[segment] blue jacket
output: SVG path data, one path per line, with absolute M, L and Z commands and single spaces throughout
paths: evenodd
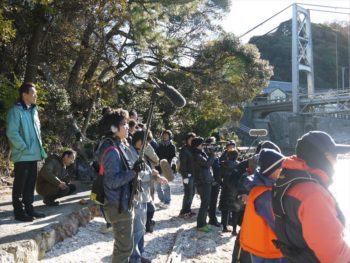
M 32 161 L 36 161 L 41 160 L 47 157 L 42 145 L 41 135 L 40 128 L 40 123 L 37 109 L 36 105 L 32 105 L 29 109 L 23 102 L 16 102 L 13 106 L 9 111 L 7 115 L 7 127 L 6 134 L 9 140 L 11 149 L 11 159 L 13 162 Z
M 98 149 L 96 153 L 101 165 L 103 164 L 104 168 L 104 183 L 105 201 L 105 205 L 112 204 L 119 205 L 124 212 L 130 208 L 128 207 L 131 194 L 131 182 L 134 177 L 134 172 L 130 169 L 131 163 L 127 155 L 127 151 L 124 150 L 126 146 L 116 139 L 108 137 L 102 140 Z M 119 147 L 120 151 L 116 148 L 108 151 L 102 159 L 102 156 L 104 152 L 108 147 L 113 145 Z

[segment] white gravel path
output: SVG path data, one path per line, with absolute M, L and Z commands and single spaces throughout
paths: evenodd
M 230 233 L 221 234 L 221 228 L 211 227 L 215 230 L 208 234 L 201 233 L 196 230 L 196 217 L 189 219 L 181 219 L 177 218 L 182 205 L 183 189 L 180 176 L 177 176 L 175 180 L 171 183 L 172 199 L 169 209 L 160 209 L 156 211 L 154 218 L 156 222 L 154 232 L 145 234 L 145 250 L 144 257 L 151 259 L 153 263 L 166 263 L 177 239 L 176 250 L 181 256 L 181 262 L 194 263 L 204 262 L 212 263 L 217 262 L 230 263 L 234 240 Z M 84 262 L 111 262 L 111 255 L 113 247 L 113 238 L 111 233 L 105 234 L 99 233 L 99 228 L 105 224 L 103 218 L 95 218 L 85 227 L 81 227 L 76 235 L 57 244 L 51 251 L 47 252 L 45 257 L 41 262 L 49 263 Z M 194 211 L 197 212 L 200 203 L 199 196 L 195 195 L 193 205 Z

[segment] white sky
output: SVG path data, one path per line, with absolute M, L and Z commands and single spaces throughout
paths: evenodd
M 350 0 L 298 0 L 300 1 L 292 0 L 231 0 L 231 11 L 222 22 L 222 24 L 225 30 L 233 33 L 237 36 L 239 36 L 251 29 L 257 25 L 295 2 L 296 2 L 306 9 L 324 9 L 324 8 L 302 5 L 303 4 L 310 4 L 337 7 L 344 7 L 349 9 L 342 9 L 328 8 L 325 10 L 350 13 L 350 4 Z M 291 7 L 286 10 L 266 23 L 262 26 L 256 29 L 242 39 L 243 42 L 247 42 L 249 38 L 255 35 L 262 35 L 274 28 L 284 21 L 292 18 L 292 9 Z M 310 15 L 311 17 L 311 22 L 316 23 L 339 21 L 350 21 L 350 14 L 345 15 L 315 11 L 311 11 Z

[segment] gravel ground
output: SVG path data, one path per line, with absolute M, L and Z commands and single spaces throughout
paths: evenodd
M 215 262 L 231 263 L 231 256 L 233 247 L 234 239 L 230 233 L 221 233 L 221 228 L 213 227 L 213 231 L 207 234 L 196 231 L 196 217 L 189 219 L 183 219 L 177 218 L 182 205 L 183 189 L 180 176 L 177 176 L 175 180 L 171 183 L 172 199 L 169 209 L 158 209 L 155 213 L 154 219 L 156 222 L 154 232 L 145 234 L 145 250 L 144 257 L 151 259 L 153 263 L 164 263 L 168 261 L 170 257 L 176 255 L 183 262 L 192 263 L 206 262 L 210 263 Z M 52 263 L 57 262 L 111 262 L 111 255 L 113 247 L 113 238 L 111 233 L 103 234 L 99 233 L 99 228 L 105 224 L 103 218 L 95 218 L 85 227 L 81 227 L 76 235 L 59 243 L 50 251 L 46 255 L 42 262 Z M 193 204 L 193 211 L 198 212 L 200 200 L 196 194 Z M 218 213 L 219 221 L 220 217 Z

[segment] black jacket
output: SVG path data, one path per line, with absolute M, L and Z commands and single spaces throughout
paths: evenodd
M 208 157 L 204 152 L 197 149 L 192 149 L 193 155 L 193 172 L 194 180 L 195 184 L 212 183 L 214 180 L 212 172 L 212 167 L 214 160 L 213 156 Z
M 174 144 L 171 141 L 167 144 L 162 143 L 164 142 L 159 143 L 159 145 L 157 149 L 156 148 L 156 153 L 158 156 L 160 160 L 165 159 L 170 163 L 168 164 L 170 164 L 172 160 L 176 155 L 176 148 Z
M 193 154 L 190 147 L 191 146 L 185 145 L 181 148 L 179 155 L 180 164 L 180 168 L 179 171 L 183 178 L 188 178 L 188 174 L 194 175 L 193 174 Z
M 237 196 L 239 180 L 241 175 L 239 170 L 237 166 L 238 166 L 238 161 L 228 160 L 221 163 L 222 190 L 221 192 L 219 205 L 219 209 L 221 210 L 230 211 L 234 211 L 239 210 L 235 205 Z

